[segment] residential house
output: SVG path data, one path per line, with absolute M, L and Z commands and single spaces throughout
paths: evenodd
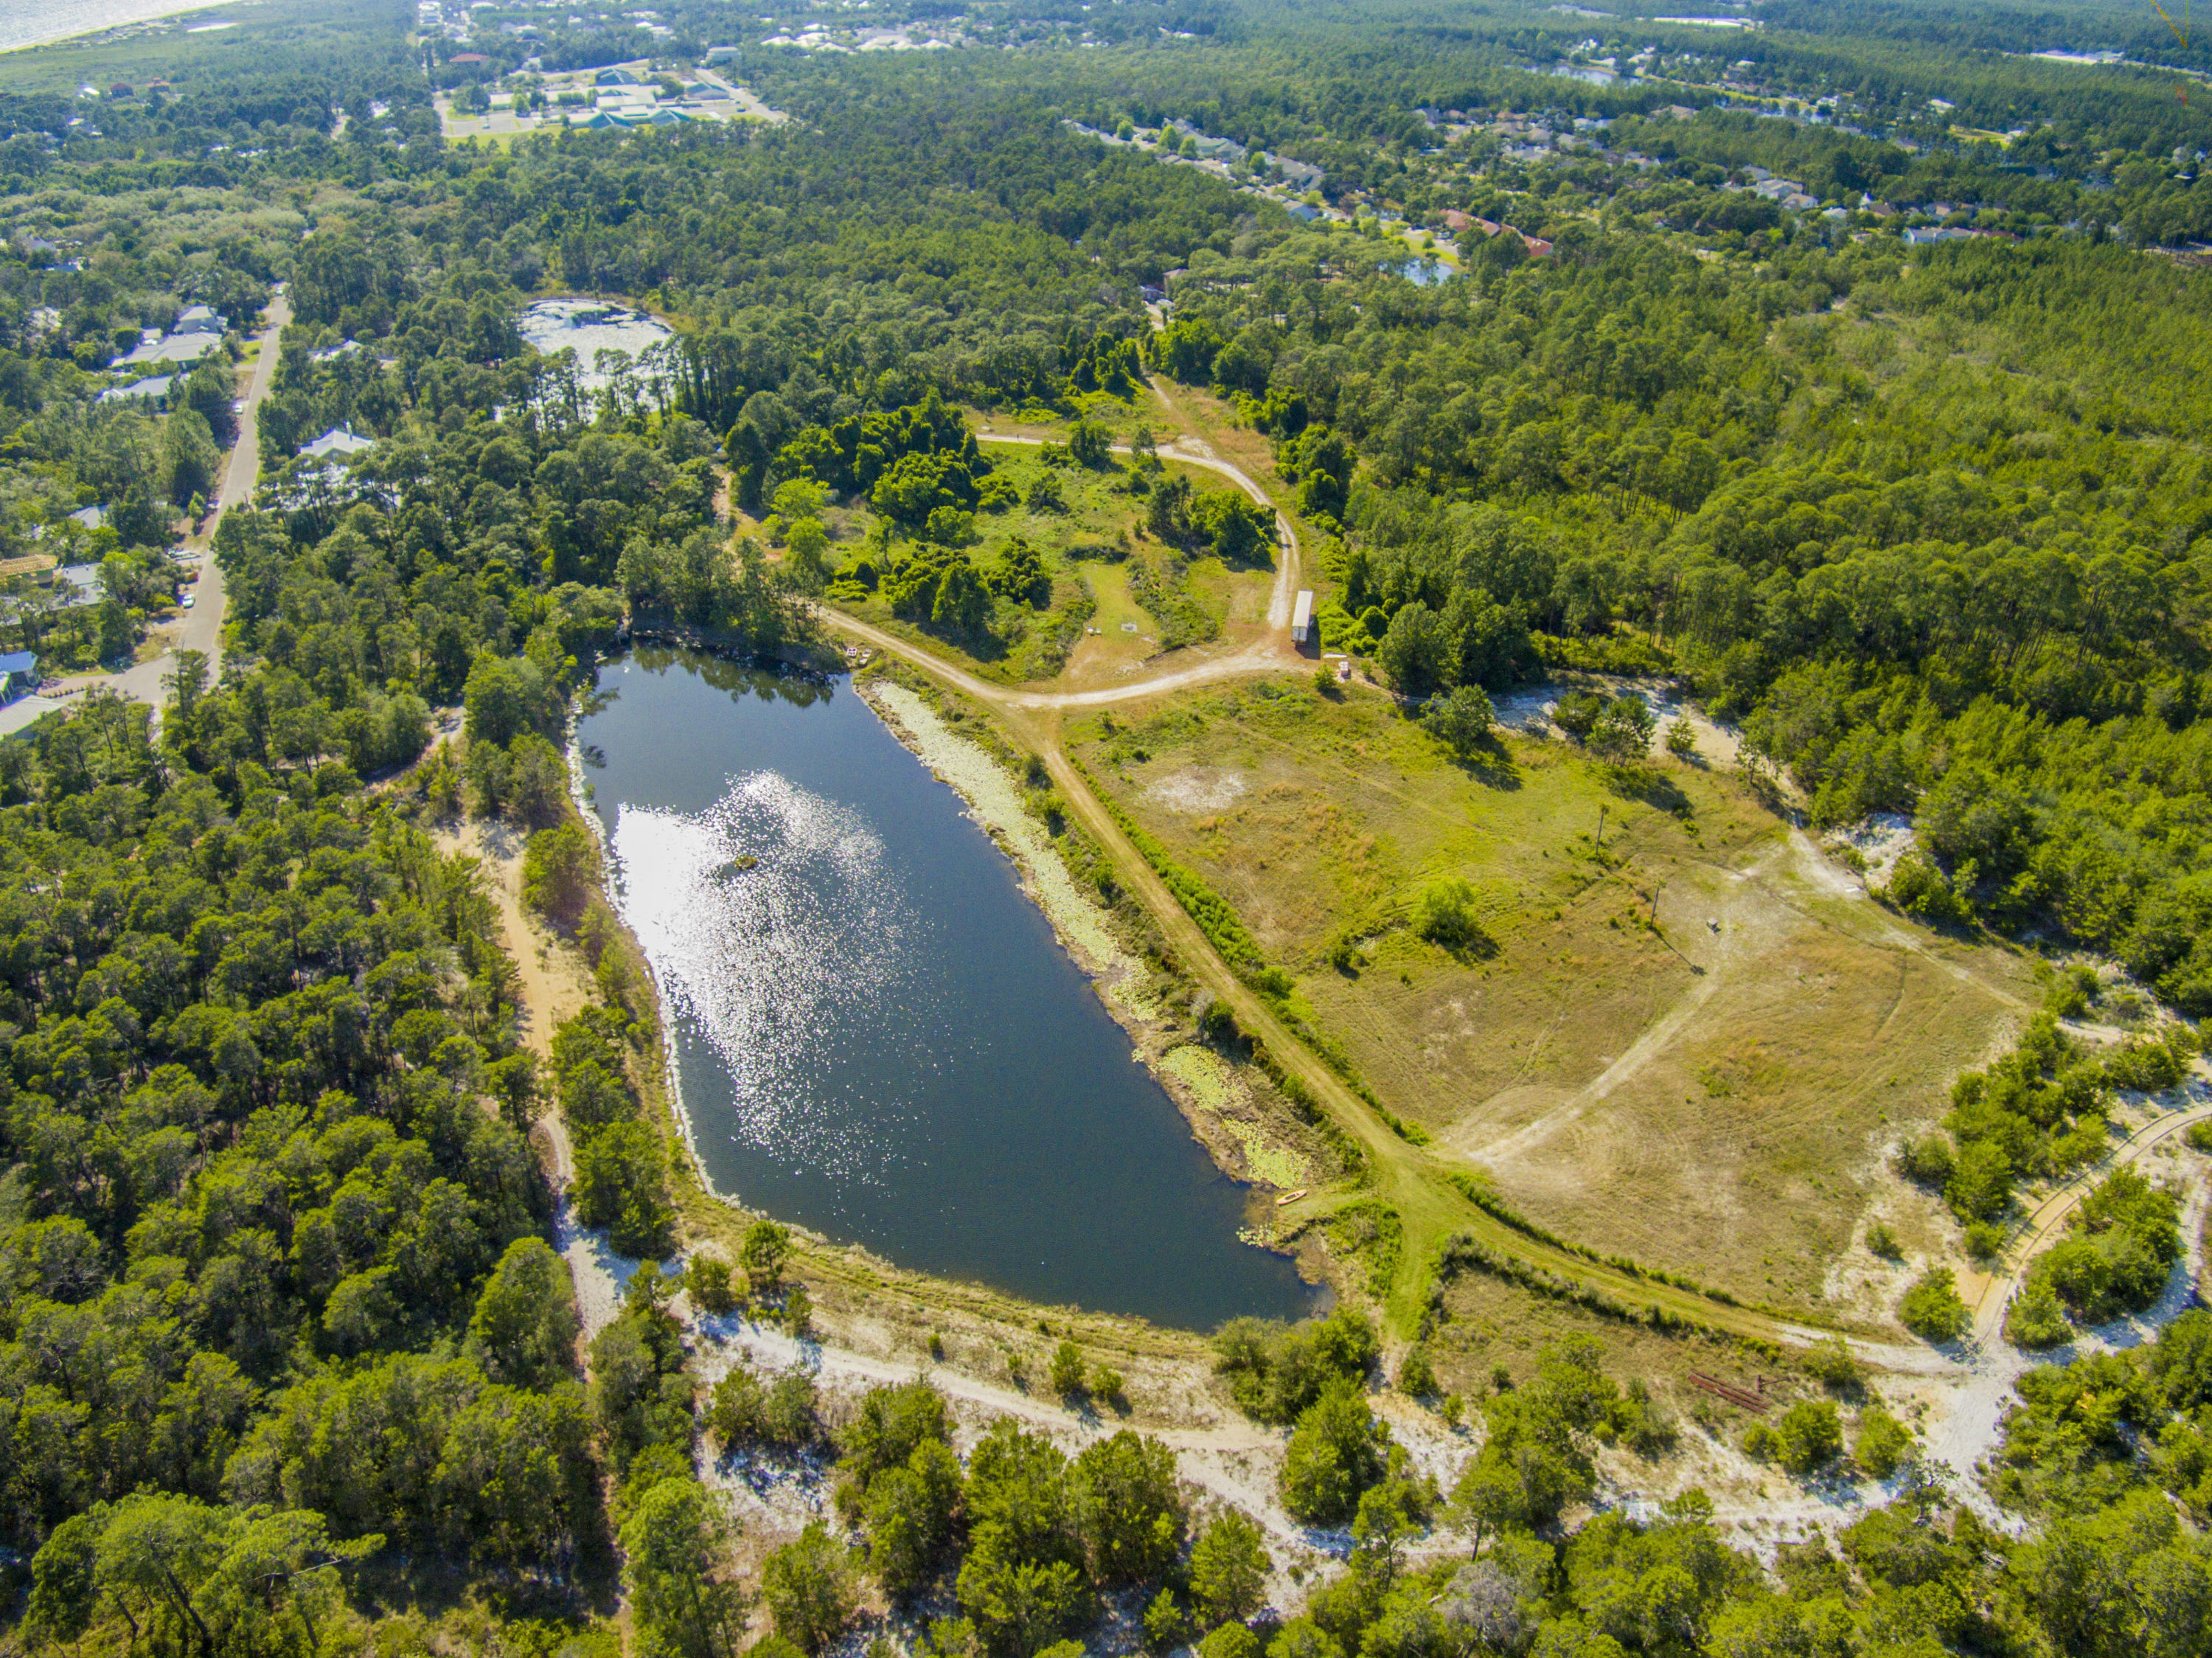
M 0 655 L 0 702 L 9 701 L 35 689 L 40 682 L 36 653 L 21 651 Z
M 149 404 L 157 411 L 166 409 L 171 389 L 177 377 L 173 375 L 145 377 L 127 386 L 109 388 L 100 393 L 98 401 L 104 404 L 144 402 Z
M 60 566 L 52 573 L 51 584 L 60 608 L 77 608 L 99 603 L 104 595 L 100 566 L 94 563 Z
M 355 433 L 349 424 L 326 432 L 301 448 L 300 458 L 328 460 L 334 459 L 342 463 L 374 447 L 374 439 Z

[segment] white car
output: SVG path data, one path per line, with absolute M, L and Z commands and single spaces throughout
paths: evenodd
M 187 593 L 183 595 L 179 600 L 180 607 L 185 609 L 191 609 L 194 607 L 196 600 L 196 595 Z

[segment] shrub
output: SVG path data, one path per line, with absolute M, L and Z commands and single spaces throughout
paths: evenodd
M 1794 1475 L 1803 1476 L 1824 1468 L 1841 1455 L 1844 1447 L 1844 1434 L 1836 1405 L 1826 1399 L 1798 1401 L 1786 1411 L 1774 1430 L 1776 1456 L 1783 1467 Z
M 2188 1073 L 2187 1059 L 2167 1042 L 2131 1042 L 2105 1059 L 2100 1070 L 2107 1087 L 2135 1092 L 2160 1093 L 2177 1086 Z
M 597 849 L 586 830 L 572 820 L 532 833 L 526 847 L 523 870 L 524 901 L 562 926 L 574 926 L 583 914 L 597 872 Z
M 1081 1350 L 1072 1339 L 1060 1342 L 1050 1364 L 1048 1380 L 1052 1391 L 1065 1399 L 1082 1393 L 1085 1386 L 1085 1367 Z
M 2021 1294 L 2008 1310 L 2005 1327 L 2006 1338 L 2023 1350 L 2039 1350 L 2060 1344 L 2071 1338 L 2072 1331 L 2063 1306 L 2048 1278 L 2039 1274 L 2031 1276 Z
M 1646 758 L 1656 728 L 1656 718 L 1642 699 L 1632 695 L 1616 698 L 1604 705 L 1585 740 L 1590 753 L 1613 765 L 1626 765 Z
M 1889 1478 L 1901 1464 L 1911 1445 L 1910 1435 L 1901 1423 L 1885 1411 L 1872 1407 L 1862 1413 L 1854 1457 L 1860 1467 L 1871 1477 L 1879 1479 Z
M 1595 728 L 1606 706 L 1605 698 L 1587 692 L 1575 692 L 1559 699 L 1553 707 L 1552 721 L 1559 729 L 1577 741 L 1586 739 Z
M 1966 1228 L 1964 1242 L 1971 1257 L 1978 1264 L 1985 1266 L 1995 1261 L 2002 1251 L 2005 1236 L 2004 1228 L 1988 1222 L 1977 1222 Z
M 763 1218 L 750 1224 L 740 1245 L 740 1260 L 755 1290 L 771 1287 L 778 1281 L 792 1247 L 788 1228 Z
M 586 1227 L 608 1228 L 615 1250 L 630 1258 L 663 1259 L 673 1253 L 674 1210 L 665 1190 L 665 1161 L 657 1137 L 647 1125 L 633 1121 L 614 1123 L 590 1137 L 576 1151 L 575 1201 L 578 1216 Z
M 799 1539 L 772 1552 L 762 1570 L 762 1598 L 774 1618 L 776 1632 L 807 1653 L 818 1652 L 844 1630 L 857 1607 L 853 1571 L 845 1549 L 830 1536 L 821 1521 L 810 1523 Z
M 1356 1382 L 1334 1381 L 1301 1416 L 1289 1442 L 1280 1478 L 1284 1504 L 1294 1517 L 1313 1524 L 1339 1525 L 1351 1519 L 1361 1496 L 1383 1476 L 1387 1431 L 1375 1420 Z
M 1465 950 L 1480 941 L 1484 935 L 1476 912 L 1474 889 L 1465 881 L 1448 880 L 1431 883 L 1423 891 L 1414 926 L 1417 936 L 1454 953 Z
M 1978 1140 L 1965 1146 L 1959 1154 L 1943 1190 L 1947 1204 L 1963 1221 L 1988 1221 L 2004 1212 L 2011 1202 L 2013 1167 L 2003 1149 L 1993 1141 Z
M 1954 1273 L 1948 1268 L 1935 1268 L 1924 1274 L 1906 1293 L 1899 1306 L 1899 1318 L 1908 1329 L 1930 1341 L 1948 1341 L 1963 1335 L 1971 1324 L 1969 1313 L 1956 1292 Z
M 1188 1631 L 1188 1619 L 1186 1611 L 1178 1602 L 1172 1588 L 1164 1587 L 1148 1605 L 1144 1615 L 1143 1623 L 1146 1643 L 1155 1652 L 1164 1652 L 1182 1642 Z
M 1898 1172 L 1905 1178 L 1926 1186 L 1941 1188 L 1950 1178 L 1954 1161 L 1951 1145 L 1942 1135 L 1932 1133 L 1902 1147 L 1895 1158 Z
M 738 1303 L 732 1284 L 732 1270 L 729 1263 L 716 1257 L 696 1255 L 692 1258 L 685 1271 L 685 1287 L 696 1309 L 709 1316 L 722 1316 L 734 1310 Z
M 1840 1335 L 1814 1344 L 1807 1356 L 1806 1368 L 1831 1389 L 1849 1393 L 1859 1388 L 1862 1380 L 1860 1367 Z
M 1258 1636 L 1243 1624 L 1231 1622 L 1221 1625 L 1205 1637 L 1196 1646 L 1197 1658 L 1262 1658 L 1263 1648 Z
M 1189 1560 L 1190 1586 L 1194 1599 L 1208 1619 L 1240 1620 L 1255 1615 L 1264 1604 L 1267 1575 L 1272 1564 L 1258 1526 L 1241 1514 L 1231 1509 L 1214 1520 L 1195 1540 Z
M 1237 1406 L 1257 1421 L 1277 1423 L 1296 1421 L 1332 1381 L 1362 1382 L 1380 1350 L 1372 1326 L 1356 1310 L 1346 1306 L 1322 1318 L 1289 1326 L 1246 1318 L 1226 1323 L 1213 1338 L 1217 1373 L 1224 1378 Z
M 1434 1369 L 1425 1347 L 1417 1344 L 1409 1350 L 1401 1362 L 1396 1381 L 1397 1391 L 1413 1398 L 1433 1398 L 1441 1392 Z
M 1464 759 L 1478 751 L 1489 734 L 1496 716 L 1490 697 L 1478 686 L 1462 686 L 1445 695 L 1430 699 L 1420 721 L 1425 729 L 1447 747 L 1455 757 Z
M 1869 1227 L 1865 1240 L 1866 1245 L 1870 1252 L 1881 1259 L 1893 1261 L 1901 1259 L 1902 1249 L 1893 1231 L 1887 1223 L 1875 1222 Z
M 1933 859 L 1916 849 L 1903 855 L 1895 864 L 1888 887 L 1879 895 L 1903 912 L 1936 925 L 1962 926 L 1972 919 L 1972 909 Z

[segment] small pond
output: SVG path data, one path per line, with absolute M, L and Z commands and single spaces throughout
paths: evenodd
M 1462 274 L 1460 271 L 1432 258 L 1415 257 L 1404 261 L 1396 267 L 1396 272 L 1415 285 L 1422 287 L 1437 286 Z
M 701 1160 L 718 1192 L 920 1271 L 989 1284 L 1048 1304 L 1071 1303 L 1202 1330 L 1238 1314 L 1297 1317 L 1315 1305 L 1288 1259 L 1237 1240 L 1247 1190 L 1220 1173 L 1018 884 L 1012 867 L 945 786 L 890 735 L 844 679 L 823 684 L 675 650 L 643 648 L 605 666 L 578 735 L 620 884 L 620 902 L 661 984 L 684 1102 Z
M 648 314 L 611 302 L 566 299 L 540 301 L 526 308 L 519 320 L 519 332 L 530 345 L 547 357 L 568 349 L 575 352 L 580 388 L 592 393 L 611 383 L 611 376 L 598 369 L 598 359 L 602 351 L 618 352 L 634 363 L 648 349 L 672 337 L 672 329 Z

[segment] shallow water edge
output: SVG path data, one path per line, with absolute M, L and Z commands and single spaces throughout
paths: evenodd
M 1020 802 L 1018 783 L 1002 760 L 976 740 L 949 727 L 927 698 L 888 676 L 854 674 L 854 689 L 904 747 L 963 801 L 965 811 L 1015 867 L 1022 892 L 1046 918 L 1062 949 L 1084 973 L 1106 1011 L 1133 1040 L 1132 1057 L 1159 1083 L 1216 1167 L 1233 1181 L 1262 1189 L 1295 1186 L 1304 1178 L 1302 1159 L 1222 1110 L 1237 1088 L 1231 1067 L 1211 1050 L 1181 1037 L 1171 1015 L 1144 992 L 1145 967 L 1116 936 L 1109 912 L 1082 889 L 1043 828 Z M 1243 1240 L 1293 1256 L 1261 1225 L 1247 1225 Z

